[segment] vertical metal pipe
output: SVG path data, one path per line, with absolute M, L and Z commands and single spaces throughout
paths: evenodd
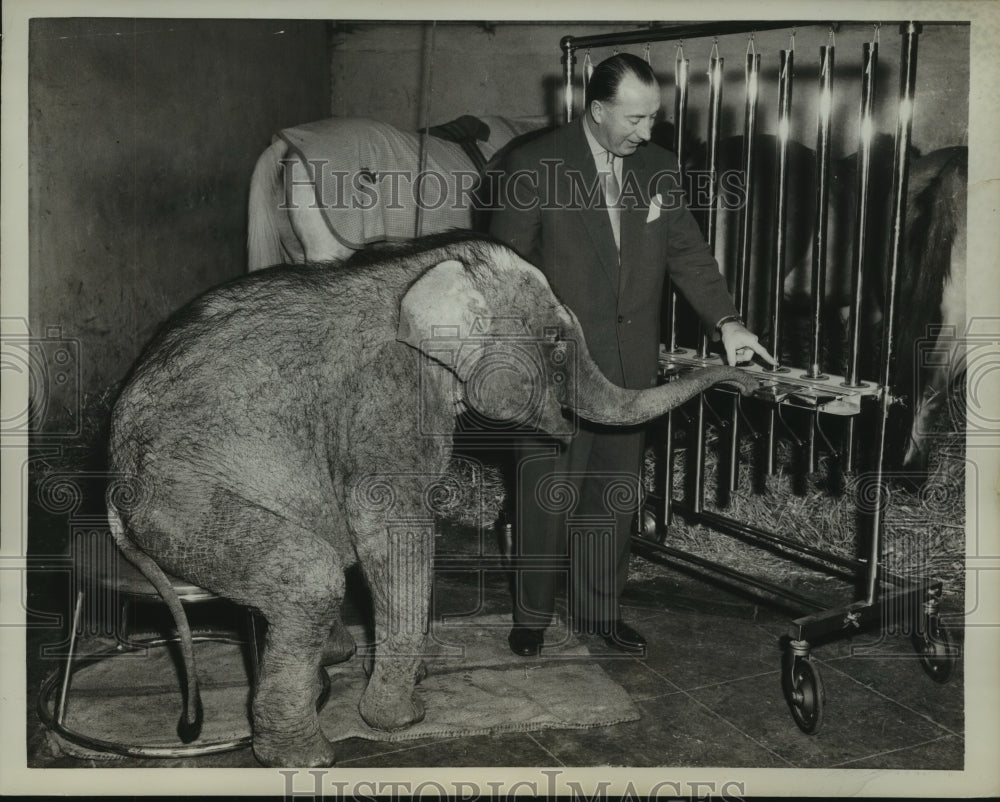
M 707 144 L 708 148 L 708 156 L 707 167 L 710 177 L 706 223 L 706 237 L 711 247 L 715 245 L 717 214 L 717 167 L 718 145 L 720 130 L 724 59 L 715 54 L 711 57 L 709 74 L 710 88 Z
M 771 279 L 771 343 L 773 356 L 780 362 L 783 289 L 786 257 L 785 246 L 785 233 L 787 218 L 788 149 L 792 95 L 793 61 L 794 54 L 793 50 L 782 50 L 780 54 L 779 71 L 779 98 L 777 152 L 778 177 L 776 195 L 776 210 L 774 222 L 774 256 Z
M 562 59 L 564 87 L 564 106 L 565 122 L 570 122 L 573 118 L 573 78 L 576 59 L 572 35 L 561 38 L 560 45 L 563 51 Z
M 863 44 L 862 83 L 862 93 L 859 126 L 859 143 L 857 161 L 857 201 L 853 243 L 854 264 L 852 274 L 852 289 L 849 322 L 849 348 L 847 368 L 845 374 L 847 387 L 864 386 L 859 382 L 858 363 L 860 347 L 860 325 L 864 275 L 866 264 L 865 246 L 868 217 L 869 181 L 874 133 L 873 111 L 875 98 L 878 51 L 878 42 Z
M 663 478 L 663 497 L 664 501 L 663 518 L 663 532 L 666 533 L 666 529 L 672 522 L 672 510 L 673 478 L 674 472 L 673 468 L 674 456 L 673 442 L 674 438 L 674 424 L 672 412 L 667 415 L 665 430 L 665 440 Z
M 739 254 L 734 285 L 735 304 L 741 317 L 747 321 L 749 308 L 749 290 L 752 229 L 752 203 L 754 184 L 754 154 L 756 138 L 756 118 L 759 83 L 760 56 L 753 51 L 753 39 L 751 38 L 746 59 L 745 76 L 745 104 L 743 149 L 741 165 L 744 179 L 744 190 L 739 217 Z M 739 480 L 738 452 L 739 448 L 739 424 L 740 396 L 734 396 L 730 417 L 729 490 L 735 493 Z
M 855 472 L 857 457 L 857 433 L 854 415 L 847 418 L 844 437 L 844 454 L 842 462 L 842 469 L 844 473 L 851 474 Z
M 811 347 L 810 366 L 805 376 L 816 379 L 827 378 L 822 372 L 821 363 L 823 322 L 822 315 L 825 304 L 829 187 L 830 139 L 833 97 L 832 89 L 833 75 L 834 48 L 833 44 L 820 47 L 819 101 L 817 135 L 817 196 L 815 213 L 812 270 L 812 284 L 813 302 L 811 328 Z M 810 474 L 818 469 L 817 435 L 818 411 L 814 411 L 810 416 L 810 426 L 807 439 L 807 464 Z
M 708 151 L 707 168 L 709 176 L 708 206 L 705 221 L 705 236 L 711 251 L 715 252 L 717 205 L 717 156 L 721 113 L 722 83 L 724 60 L 718 56 L 717 43 L 713 47 L 709 72 L 710 89 L 708 127 Z M 705 403 L 704 393 L 698 397 L 698 407 L 696 425 L 693 508 L 695 513 L 699 513 L 703 510 L 704 496 L 705 426 Z M 700 355 L 705 358 L 708 354 L 708 335 L 702 324 L 701 330 Z
M 686 151 L 685 147 L 687 122 L 689 71 L 689 59 L 684 58 L 683 48 L 679 45 L 675 61 L 674 132 L 674 144 L 679 166 L 679 180 L 682 191 L 686 186 L 685 169 Z M 668 345 L 670 352 L 678 351 L 677 337 L 677 292 L 668 278 L 667 285 L 668 299 L 668 322 L 670 341 Z
M 818 412 L 814 410 L 809 414 L 809 429 L 806 441 L 806 457 L 805 464 L 809 473 L 816 473 L 818 464 L 818 456 L 816 446 L 816 429 Z
M 878 584 L 878 568 L 884 524 L 884 509 L 888 494 L 883 492 L 884 480 L 883 471 L 889 408 L 892 402 L 891 388 L 896 312 L 896 291 L 905 225 L 909 159 L 908 154 L 911 136 L 916 76 L 918 36 L 923 26 L 912 21 L 899 26 L 902 37 L 901 54 L 899 103 L 894 151 L 888 272 L 886 278 L 885 298 L 886 302 L 883 323 L 883 337 L 879 376 L 881 392 L 874 475 L 877 491 L 871 523 L 871 536 L 867 575 L 867 604 L 873 604 L 877 598 Z
M 778 176 L 776 194 L 773 236 L 774 250 L 771 278 L 771 306 L 770 341 L 772 354 L 778 362 L 778 366 L 769 369 L 773 372 L 788 371 L 780 367 L 781 353 L 781 318 L 786 255 L 785 250 L 785 232 L 787 220 L 788 148 L 792 94 L 794 52 L 792 48 L 780 51 L 779 62 L 777 153 L 777 164 Z M 766 464 L 766 473 L 771 476 L 776 472 L 777 426 L 776 410 L 772 408 L 769 413 Z
M 877 39 L 871 43 L 864 43 L 862 50 L 862 76 L 858 155 L 857 159 L 856 212 L 852 244 L 854 259 L 852 274 L 851 304 L 848 325 L 848 359 L 845 372 L 845 387 L 864 387 L 859 376 L 860 326 L 866 264 L 866 240 L 868 220 L 869 181 L 874 130 L 873 115 L 876 87 L 878 52 Z M 856 458 L 855 419 L 851 416 L 846 423 L 844 469 L 848 474 L 854 471 Z
M 582 67 L 582 86 L 584 101 L 584 106 L 586 106 L 586 99 L 590 82 L 594 68 L 592 61 L 591 62 L 590 50 L 587 50 L 584 56 Z M 570 83 L 572 84 L 572 78 Z
M 724 59 L 718 56 L 717 43 L 710 59 L 709 79 L 710 87 L 707 141 L 708 150 L 706 167 L 709 178 L 705 224 L 705 234 L 710 250 L 714 253 L 716 244 L 717 226 L 718 177 L 717 172 L 718 144 L 720 136 L 721 107 L 722 97 Z M 708 333 L 703 330 L 701 341 L 701 356 L 705 358 L 708 354 Z
M 678 178 L 681 189 L 685 188 L 685 147 L 688 101 L 689 67 L 689 59 L 684 58 L 683 47 L 678 45 L 675 61 L 674 132 L 674 143 L 678 161 Z M 667 415 L 665 436 L 666 444 L 663 477 L 664 485 L 663 490 L 664 504 L 663 521 L 664 531 L 672 523 L 673 460 L 674 417 L 672 409 Z M 669 352 L 678 351 L 677 336 L 677 292 L 669 278 L 666 285 L 668 308 Z
M 694 496 L 692 508 L 697 515 L 703 511 L 704 494 L 705 431 L 706 413 L 705 406 L 706 402 L 703 393 L 698 398 L 697 411 L 695 421 L 694 463 L 693 484 Z
M 737 267 L 734 296 L 737 308 L 742 318 L 747 319 L 749 307 L 749 288 L 752 233 L 752 203 L 754 183 L 754 147 L 756 139 L 760 60 L 760 55 L 751 52 L 747 57 L 745 73 L 746 98 L 745 103 L 743 152 L 741 165 L 744 178 L 744 192 L 739 218 L 739 259 Z
M 816 182 L 817 192 L 815 216 L 812 267 L 812 289 L 813 293 L 810 366 L 806 376 L 810 378 L 824 378 L 820 363 L 821 359 L 824 298 L 825 294 L 827 253 L 827 233 L 829 189 L 830 143 L 833 94 L 832 95 L 834 51 L 834 45 L 820 47 L 819 105 L 817 135 L 817 175 Z
M 686 158 L 685 147 L 688 103 L 689 70 L 690 60 L 684 57 L 683 48 L 678 46 L 675 62 L 675 87 L 674 110 L 675 122 L 674 143 L 681 171 L 683 172 Z

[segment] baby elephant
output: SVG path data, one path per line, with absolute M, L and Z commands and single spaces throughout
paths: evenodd
M 456 233 L 360 254 L 341 267 L 303 266 L 272 268 L 239 278 L 196 299 L 172 318 L 140 357 L 113 410 L 109 461 L 129 492 L 109 495 L 108 516 L 117 545 L 155 584 L 176 618 L 188 680 L 179 733 L 188 742 L 200 733 L 201 713 L 189 628 L 165 571 L 260 612 L 269 625 L 252 703 L 253 749 L 260 763 L 283 766 L 327 766 L 334 762 L 334 749 L 319 727 L 315 706 L 320 689 L 320 665 L 329 642 L 351 643 L 339 620 L 347 567 L 359 561 L 373 595 L 378 653 L 359 707 L 365 721 L 382 731 L 404 728 L 425 714 L 414 688 L 427 624 L 436 514 L 469 518 L 468 510 L 434 508 L 455 476 L 451 455 L 457 415 L 467 409 L 487 419 L 537 428 L 564 441 L 573 434 L 574 416 L 616 426 L 652 420 L 717 382 L 734 383 L 747 393 L 754 383 L 736 368 L 712 367 L 656 388 L 627 391 L 610 383 L 591 360 L 576 318 L 553 294 L 543 274 L 498 242 Z M 486 519 L 496 513 L 496 503 L 484 503 Z

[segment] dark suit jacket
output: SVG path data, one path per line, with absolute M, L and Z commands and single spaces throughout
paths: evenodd
M 587 190 L 599 187 L 595 162 L 582 127 L 584 116 L 514 150 L 508 158 L 499 204 L 491 219 L 491 233 L 545 273 L 556 295 L 574 311 L 581 323 L 589 351 L 608 379 L 622 386 L 639 389 L 656 383 L 664 277 L 667 273 L 711 333 L 720 318 L 737 314 L 716 261 L 682 197 L 676 155 L 649 143 L 623 159 L 620 266 L 609 218 L 598 188 L 588 203 Z M 649 222 L 651 197 L 659 193 L 664 205 L 657 218 Z

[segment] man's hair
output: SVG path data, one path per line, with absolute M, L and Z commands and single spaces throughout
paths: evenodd
M 623 79 L 630 74 L 636 77 L 639 81 L 648 86 L 657 84 L 654 72 L 646 61 L 632 54 L 622 53 L 611 56 L 599 63 L 596 67 L 587 86 L 585 102 L 588 110 L 593 101 L 607 102 L 613 100 Z

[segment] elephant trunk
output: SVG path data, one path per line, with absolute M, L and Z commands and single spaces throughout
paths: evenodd
M 621 388 L 608 380 L 589 356 L 581 354 L 577 398 L 567 400 L 566 405 L 582 418 L 595 423 L 611 425 L 634 425 L 644 423 L 661 416 L 717 383 L 737 384 L 745 395 L 757 387 L 757 381 L 745 372 L 735 367 L 715 366 L 698 370 L 668 383 L 653 388 L 637 390 Z

